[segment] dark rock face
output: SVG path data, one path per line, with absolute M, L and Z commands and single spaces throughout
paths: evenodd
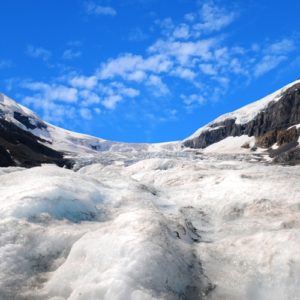
M 287 143 L 296 142 L 298 139 L 300 135 L 300 127 L 297 131 L 297 129 L 295 126 L 287 130 L 283 130 L 278 132 L 277 135 L 277 141 L 276 141 L 279 146 L 280 146 Z
M 19 122 L 23 124 L 26 128 L 31 129 L 40 128 L 38 129 L 46 128 L 46 125 L 39 122 L 36 122 L 36 124 L 32 124 L 30 121 L 29 117 L 25 116 L 18 112 L 14 112 L 14 119 L 18 120 Z
M 31 167 L 38 166 L 44 163 L 53 163 L 59 166 L 71 167 L 72 163 L 70 160 L 64 159 L 63 154 L 48 147 L 42 144 L 43 141 L 37 137 L 13 124 L 3 119 L 0 119 L 0 167 L 16 166 L 27 167 Z
M 256 145 L 259 147 L 266 148 L 270 147 L 274 144 L 276 143 L 277 139 L 277 131 L 275 130 L 271 130 L 273 131 L 266 132 L 266 133 L 256 137 Z
M 274 158 L 274 162 L 283 164 L 287 164 L 291 165 L 300 164 L 300 149 L 297 142 L 292 142 L 284 144 L 282 146 L 275 150 L 271 149 L 268 150 L 270 154 L 270 157 Z
M 277 142 L 281 145 L 287 143 L 296 143 L 295 147 L 299 144 L 296 142 L 299 138 L 300 132 L 295 128 L 287 131 L 288 128 L 292 126 L 300 123 L 300 84 L 298 83 L 286 90 L 282 95 L 281 100 L 270 102 L 266 109 L 258 114 L 253 120 L 245 124 L 236 124 L 234 119 L 227 119 L 219 123 L 215 123 L 210 126 L 210 130 L 205 131 L 197 137 L 184 142 L 184 146 L 192 148 L 204 148 L 212 144 L 220 141 L 229 136 L 242 136 L 240 135 L 256 136 L 256 141 L 258 146 L 267 148 Z

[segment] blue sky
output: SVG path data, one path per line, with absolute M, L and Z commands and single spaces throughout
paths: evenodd
M 72 130 L 86 133 L 111 140 L 134 142 L 157 142 L 183 139 L 200 127 L 223 113 L 236 109 L 263 96 L 300 77 L 300 20 L 299 16 L 300 2 L 296 0 L 275 1 L 265 0 L 213 1 L 179 0 L 100 0 L 96 1 L 64 0 L 11 0 L 0 2 L 0 28 L 1 34 L 0 57 L 0 91 L 30 108 L 50 123 Z

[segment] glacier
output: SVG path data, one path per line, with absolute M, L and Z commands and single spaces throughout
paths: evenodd
M 221 158 L 210 153 L 199 153 L 194 150 L 176 155 L 177 151 L 158 152 L 156 157 L 144 157 L 140 154 L 112 152 L 106 162 L 104 152 L 92 162 L 84 159 L 75 171 L 51 165 L 45 165 L 29 169 L 17 168 L 0 168 L 0 187 L 1 191 L 0 216 L 0 299 L 50 299 L 54 300 L 71 299 L 85 300 L 100 299 L 231 299 L 253 299 L 297 300 L 300 292 L 300 184 L 300 166 L 282 166 L 259 162 L 245 154 L 229 155 Z

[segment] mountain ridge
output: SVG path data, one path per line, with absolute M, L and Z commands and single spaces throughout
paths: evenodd
M 241 137 L 242 145 L 231 147 L 234 152 L 239 152 L 241 148 L 247 153 L 255 152 L 257 148 L 263 149 L 275 162 L 286 163 L 300 163 L 300 155 L 299 141 L 300 133 L 300 79 L 289 84 L 275 92 L 257 101 L 251 103 L 235 111 L 223 115 L 197 130 L 194 134 L 182 141 L 152 144 L 134 143 L 136 144 L 109 141 L 96 137 L 69 131 L 52 125 L 44 121 L 29 109 L 0 93 L 0 139 L 0 151 L 2 155 L 1 166 L 17 165 L 26 167 L 39 165 L 43 163 L 54 163 L 60 166 L 71 167 L 75 157 L 82 155 L 95 155 L 100 152 L 114 151 L 119 152 L 142 151 L 146 152 L 165 151 L 180 151 L 186 149 L 209 149 L 213 144 L 215 152 L 222 153 L 224 149 L 224 143 L 235 143 L 237 139 L 233 142 L 229 137 Z M 8 131 L 12 131 L 9 138 Z
M 255 144 L 252 148 L 253 152 L 258 147 L 265 149 L 269 152 L 271 157 L 280 162 L 291 161 L 295 162 L 300 160 L 299 138 L 300 134 L 300 80 L 297 80 L 272 94 L 235 111 L 221 116 L 198 130 L 191 136 L 184 141 L 184 146 L 199 149 L 204 149 L 229 137 L 238 137 L 244 135 L 255 138 Z M 247 144 L 243 145 L 246 149 Z

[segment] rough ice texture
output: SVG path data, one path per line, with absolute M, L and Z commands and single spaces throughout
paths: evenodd
M 130 300 L 161 299 L 254 300 L 297 300 L 300 292 L 300 233 L 300 206 L 299 166 L 285 167 L 261 164 L 252 156 L 244 152 L 233 155 L 226 144 L 227 154 L 220 157 L 208 152 L 200 155 L 195 151 L 176 153 L 156 153 L 156 157 L 148 158 L 146 154 L 127 152 L 113 152 L 108 156 L 102 155 L 87 164 L 83 160 L 77 172 L 47 165 L 30 169 L 12 168 L 0 169 L 0 299 L 71 300 L 126 299 Z

